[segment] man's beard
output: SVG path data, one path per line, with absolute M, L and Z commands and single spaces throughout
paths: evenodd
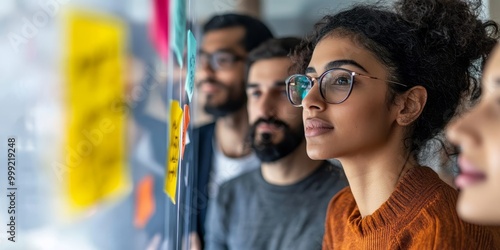
M 227 95 L 227 99 L 222 104 L 216 105 L 211 105 L 210 102 L 211 96 L 208 94 L 206 102 L 204 105 L 204 111 L 209 114 L 216 118 L 223 117 L 229 114 L 231 114 L 239 110 L 245 106 L 247 102 L 247 98 L 246 93 L 244 87 L 244 83 L 241 83 L 241 89 L 240 93 L 236 94 L 235 88 L 232 88 L 212 79 L 210 80 L 206 80 L 199 83 L 199 85 L 204 84 L 213 84 L 221 88 L 223 92 L 226 91 Z
M 251 140 L 251 144 L 252 148 L 257 156 L 261 161 L 266 163 L 273 162 L 277 161 L 293 152 L 304 140 L 303 125 L 299 129 L 298 131 L 293 131 L 288 124 L 280 120 L 274 118 L 266 119 L 259 118 L 250 128 L 249 133 L 249 139 Z M 279 127 L 281 127 L 283 131 L 283 139 L 279 142 L 277 144 L 273 144 L 272 139 L 272 134 L 268 133 L 262 133 L 260 140 L 257 144 L 256 139 L 256 127 L 261 123 L 265 123 Z

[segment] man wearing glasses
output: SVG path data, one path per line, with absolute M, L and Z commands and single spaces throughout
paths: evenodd
M 271 32 L 261 21 L 248 16 L 237 14 L 225 14 L 212 17 L 203 27 L 203 40 L 200 47 L 198 69 L 196 73 L 197 81 L 196 85 L 199 91 L 201 98 L 205 100 L 204 110 L 215 118 L 215 122 L 193 130 L 195 150 L 195 190 L 193 204 L 196 215 L 192 219 L 192 229 L 197 231 L 190 234 L 191 249 L 201 249 L 203 244 L 205 218 L 209 200 L 215 196 L 220 185 L 224 182 L 244 172 L 258 168 L 259 160 L 245 142 L 248 129 L 248 115 L 246 107 L 245 78 L 245 62 L 248 52 L 273 36 Z
M 285 82 L 289 67 L 293 64 L 287 56 L 301 41 L 295 37 L 269 40 L 250 53 L 248 60 L 248 75 L 247 88 L 249 121 L 251 125 L 249 132 L 252 148 L 262 163 L 259 169 L 252 170 L 233 179 L 221 186 L 217 196 L 211 204 L 207 218 L 207 250 L 236 249 L 234 250 L 267 249 L 321 249 L 327 208 L 329 202 L 336 192 L 345 187 L 347 183 L 340 168 L 333 165 L 327 161 L 313 161 L 307 156 L 302 119 L 302 110 L 290 105 L 286 95 Z

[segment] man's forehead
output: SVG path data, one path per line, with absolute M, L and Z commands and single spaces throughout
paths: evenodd
M 249 69 L 248 82 L 255 82 L 256 84 L 265 85 L 269 87 L 276 88 L 281 88 L 286 86 L 285 83 L 286 78 L 288 78 L 289 74 L 288 69 L 292 64 L 291 60 L 287 57 L 272 57 L 274 58 L 269 58 L 258 60 L 252 64 L 252 65 Z
M 209 31 L 204 35 L 202 45 L 202 50 L 209 53 L 215 51 L 222 49 L 227 49 L 244 50 L 244 46 L 242 42 L 244 38 L 245 33 L 245 29 L 241 26 L 234 26 L 236 27 L 231 27 L 214 30 Z
M 281 79 L 259 79 L 261 80 L 249 81 L 246 85 L 246 87 L 249 92 L 253 89 L 259 89 L 278 90 L 280 91 L 286 88 L 286 85 L 285 80 Z

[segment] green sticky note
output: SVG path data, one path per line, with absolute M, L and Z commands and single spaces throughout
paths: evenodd
M 183 55 L 186 38 L 186 7 L 185 0 L 174 0 L 173 5 L 173 21 L 174 29 L 173 40 L 174 40 L 173 44 L 173 48 L 174 54 L 177 60 L 179 65 L 182 66 L 183 64 Z
M 185 85 L 185 88 L 188 95 L 189 101 L 191 102 L 192 97 L 194 90 L 195 73 L 196 65 L 196 64 L 197 42 L 191 30 L 189 30 L 187 36 L 187 73 Z

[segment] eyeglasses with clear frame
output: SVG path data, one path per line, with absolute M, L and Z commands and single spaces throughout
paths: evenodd
M 217 51 L 211 54 L 201 52 L 199 55 L 200 66 L 208 64 L 212 70 L 216 71 L 221 70 L 223 70 L 231 68 L 237 61 L 241 61 L 245 59 L 244 57 L 237 55 L 227 51 Z
M 326 103 L 335 104 L 339 104 L 345 101 L 351 94 L 355 80 L 355 77 L 362 77 L 375 80 L 383 81 L 401 86 L 407 88 L 407 85 L 393 81 L 380 79 L 372 76 L 362 74 L 342 68 L 331 68 L 323 73 L 317 78 L 312 77 L 302 74 L 294 74 L 287 78 L 286 83 L 286 88 L 287 96 L 292 105 L 296 107 L 302 107 L 302 102 L 313 86 L 316 80 L 319 84 L 319 88 L 321 96 Z

